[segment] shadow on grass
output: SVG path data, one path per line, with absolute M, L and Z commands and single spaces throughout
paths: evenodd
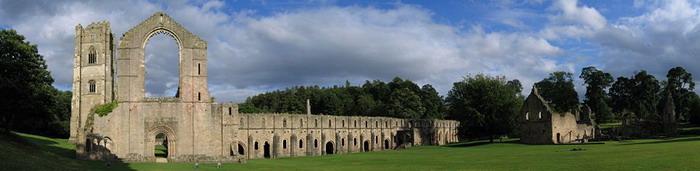
M 484 145 L 491 144 L 505 143 L 510 144 L 520 144 L 518 139 L 510 139 L 508 140 L 502 141 L 498 141 L 490 142 L 487 140 L 481 140 L 475 141 L 463 142 L 445 145 L 445 147 L 471 147 Z
M 67 148 L 58 146 L 61 145 L 54 141 L 49 140 L 40 138 L 26 134 L 22 135 L 18 134 L 14 134 L 12 135 L 8 135 L 6 136 L 16 137 L 11 141 L 16 141 L 20 142 L 24 144 L 28 147 L 35 147 L 34 149 L 38 151 L 43 151 L 54 154 L 54 155 L 66 158 L 67 160 L 72 161 L 80 168 L 72 168 L 70 169 L 83 170 L 135 170 L 130 168 L 128 163 L 125 163 L 119 159 L 115 159 L 107 161 L 97 160 L 83 160 L 77 159 L 74 149 Z M 68 167 L 71 167 L 71 164 L 67 163 L 62 163 Z M 61 169 L 57 168 L 59 170 Z
M 659 144 L 666 143 L 683 142 L 696 141 L 700 141 L 700 137 L 695 137 L 691 138 L 683 138 L 675 139 L 661 140 L 661 139 L 657 141 L 643 142 L 632 143 L 620 144 L 623 145 L 635 145 L 652 144 Z
M 38 138 L 36 138 L 38 137 L 18 135 L 21 137 L 34 144 L 39 146 L 42 149 L 57 155 L 68 158 L 74 159 L 76 158 L 75 151 L 72 149 L 68 149 L 60 147 L 58 147 L 56 142 Z

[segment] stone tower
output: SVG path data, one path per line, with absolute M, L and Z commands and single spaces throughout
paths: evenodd
M 103 21 L 89 24 L 85 29 L 80 24 L 75 27 L 74 51 L 73 84 L 72 108 L 70 124 L 70 138 L 71 142 L 75 142 L 78 134 L 78 129 L 83 129 L 88 115 L 94 106 L 112 101 L 115 97 L 113 79 L 114 70 L 113 69 L 113 36 L 108 22 Z

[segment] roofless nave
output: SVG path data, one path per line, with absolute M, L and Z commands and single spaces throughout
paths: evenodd
M 187 162 L 231 162 L 246 159 L 320 155 L 384 150 L 410 145 L 443 144 L 457 141 L 457 128 L 460 122 L 448 120 L 416 120 L 380 117 L 341 116 L 261 113 L 257 114 L 239 114 L 236 104 L 212 102 L 208 89 L 207 76 L 207 42 L 188 31 L 164 13 L 158 12 L 125 33 L 120 38 L 115 58 L 113 35 L 108 22 L 93 23 L 84 28 L 80 25 L 76 26 L 73 78 L 73 91 L 70 140 L 77 144 L 77 157 L 85 159 L 108 159 L 115 158 L 135 162 L 156 162 L 155 145 L 167 146 L 166 161 Z M 179 88 L 176 97 L 154 98 L 145 96 L 144 87 L 145 83 L 144 48 L 150 38 L 158 33 L 172 36 L 179 48 Z M 119 105 L 107 116 L 97 116 L 92 112 L 95 106 L 115 101 Z

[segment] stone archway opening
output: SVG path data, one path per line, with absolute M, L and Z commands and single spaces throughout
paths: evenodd
M 329 142 L 326 143 L 325 147 L 325 151 L 327 155 L 332 154 L 334 154 L 334 147 L 333 143 L 329 141 Z
M 157 158 L 168 158 L 169 153 L 168 146 L 168 139 L 167 135 L 163 133 L 160 133 L 156 135 L 155 139 L 154 156 Z
M 369 150 L 369 143 L 370 145 L 369 141 L 364 141 L 363 146 L 363 150 L 364 152 L 368 152 Z
M 265 142 L 263 149 L 264 147 L 264 158 L 271 158 L 271 154 L 270 145 L 268 142 Z
M 557 133 L 556 136 L 556 140 L 557 144 L 560 144 L 561 142 L 561 138 L 560 133 Z
M 242 144 L 238 144 L 238 146 L 237 151 L 238 155 L 245 155 L 245 149 Z
M 384 149 L 389 149 L 389 140 L 385 139 L 384 142 Z
M 163 29 L 152 32 L 147 38 L 144 47 L 144 68 L 145 72 L 144 81 L 144 89 L 146 97 L 178 97 L 178 93 L 180 74 L 180 49 L 179 44 L 172 33 Z

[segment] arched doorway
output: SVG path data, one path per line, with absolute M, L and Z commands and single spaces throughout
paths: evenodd
M 384 140 L 384 149 L 389 149 L 389 141 L 388 140 Z
M 557 144 L 560 144 L 561 142 L 561 140 L 560 133 L 557 133 L 556 136 L 557 140 Z
M 370 145 L 369 141 L 364 141 L 363 146 L 363 150 L 364 152 L 368 152 L 369 150 L 369 143 Z
M 238 146 L 237 151 L 239 155 L 245 155 L 245 149 L 242 144 L 238 144 Z
M 163 133 L 158 133 L 155 138 L 154 155 L 157 158 L 168 158 L 168 137 Z
M 333 143 L 329 141 L 330 142 L 327 142 L 325 146 L 325 150 L 326 154 L 334 154 L 334 148 Z
M 148 136 L 144 144 L 146 146 L 147 150 L 152 152 L 149 157 L 148 154 L 144 157 L 152 158 L 157 162 L 168 162 L 168 159 L 173 157 L 177 155 L 175 147 L 176 147 L 176 139 L 174 132 L 169 127 L 165 126 L 158 126 L 151 129 L 147 134 Z
M 264 158 L 271 158 L 270 145 L 268 142 L 265 142 L 264 147 Z

